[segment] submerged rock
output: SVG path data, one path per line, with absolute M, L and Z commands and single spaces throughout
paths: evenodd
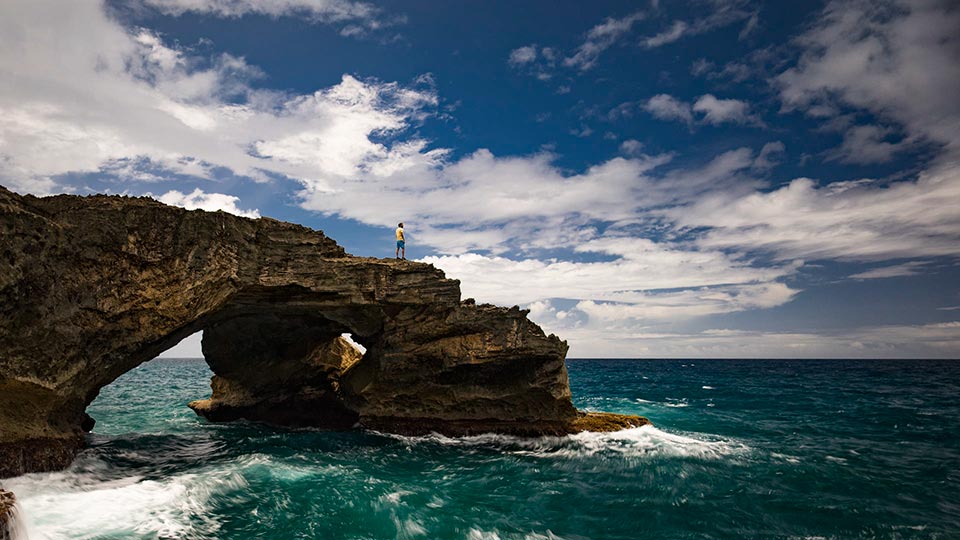
M 217 422 L 243 418 L 283 425 L 307 425 L 341 429 L 356 426 L 401 433 L 441 432 L 453 435 L 489 431 L 529 435 L 570 433 L 583 430 L 614 430 L 647 422 L 643 418 L 578 412 L 572 405 L 565 364 L 566 343 L 528 320 L 526 311 L 460 301 L 459 283 L 431 265 L 400 260 L 353 257 L 319 231 L 266 218 L 252 220 L 219 212 L 189 211 L 144 198 L 108 196 L 34 198 L 0 189 L 0 477 L 65 467 L 84 443 L 83 432 L 94 424 L 84 411 L 103 386 L 197 331 L 204 330 L 203 353 L 213 372 L 212 397 L 189 404 L 197 413 Z M 341 335 L 346 332 L 367 349 L 363 355 Z

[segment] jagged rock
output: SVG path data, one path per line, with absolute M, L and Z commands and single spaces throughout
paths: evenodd
M 0 468 L 0 477 L 65 467 L 83 444 L 83 432 L 94 424 L 84 411 L 103 386 L 197 331 L 204 330 L 203 353 L 214 374 L 211 398 L 190 403 L 195 412 L 215 421 L 243 418 L 281 424 L 344 428 L 356 425 L 403 433 L 435 431 L 453 434 L 493 431 L 531 435 L 569 433 L 585 429 L 617 429 L 646 422 L 639 417 L 585 415 L 573 408 L 564 361 L 567 344 L 528 320 L 525 311 L 460 301 L 459 283 L 430 265 L 400 260 L 353 257 L 321 232 L 267 218 L 251 220 L 219 212 L 187 211 L 144 198 L 108 196 L 38 198 L 14 194 L 0 187 Z M 367 349 L 363 356 L 340 336 L 348 332 Z

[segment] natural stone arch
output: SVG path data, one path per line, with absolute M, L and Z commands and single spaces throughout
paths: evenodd
M 0 466 L 0 476 L 64 467 L 74 457 L 92 423 L 83 411 L 103 386 L 197 331 L 204 330 L 203 350 L 214 374 L 212 399 L 192 403 L 193 409 L 213 420 L 247 418 L 281 424 L 316 425 L 340 428 L 354 425 L 405 433 L 437 431 L 453 434 L 493 431 L 524 434 L 567 433 L 588 428 L 615 429 L 643 423 L 643 418 L 584 414 L 573 408 L 564 361 L 567 344 L 526 319 L 526 311 L 460 301 L 459 283 L 432 266 L 415 262 L 352 257 L 323 233 L 266 218 L 251 220 L 219 212 L 186 211 L 143 198 L 92 196 L 21 197 L 0 187 Z M 360 361 L 338 337 L 345 331 L 356 335 L 369 350 Z

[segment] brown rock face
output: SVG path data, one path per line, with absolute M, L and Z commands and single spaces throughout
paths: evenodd
M 639 417 L 584 415 L 572 406 L 565 365 L 566 343 L 527 320 L 525 311 L 460 301 L 459 283 L 432 266 L 413 262 L 353 257 L 321 232 L 266 218 L 251 220 L 219 212 L 187 211 L 144 198 L 59 196 L 46 198 L 23 197 L 0 188 L 0 477 L 65 467 L 83 445 L 83 432 L 94 424 L 84 411 L 102 387 L 196 331 L 204 330 L 203 353 L 214 374 L 211 398 L 190 403 L 195 412 L 215 421 L 244 418 L 286 425 L 310 425 L 339 429 L 360 426 L 405 433 L 433 431 L 455 434 L 491 431 L 533 435 L 567 433 L 588 429 L 611 430 L 646 423 Z M 341 336 L 347 332 L 367 349 L 363 355 Z

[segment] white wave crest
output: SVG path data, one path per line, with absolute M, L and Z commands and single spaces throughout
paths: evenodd
M 217 494 L 240 490 L 246 487 L 246 480 L 236 471 L 222 471 L 218 474 L 185 474 L 158 480 L 145 480 L 141 477 L 133 476 L 105 481 L 98 479 L 96 473 L 79 471 L 73 468 L 64 472 L 26 475 L 4 480 L 5 487 L 16 492 L 22 508 L 28 539 L 33 540 L 54 540 L 64 538 L 130 537 L 147 535 L 162 538 L 195 538 L 214 537 L 219 525 L 208 517 L 211 498 Z
M 740 442 L 712 437 L 682 435 L 664 431 L 650 425 L 606 433 L 586 432 L 560 437 L 528 438 L 496 434 L 490 434 L 462 437 L 449 437 L 435 433 L 430 435 L 418 437 L 407 437 L 396 435 L 387 435 L 414 444 L 430 443 L 471 448 L 489 448 L 515 455 L 522 455 L 540 458 L 556 458 L 577 459 L 595 457 L 652 458 L 660 457 L 673 458 L 720 459 L 745 452 L 750 449 Z
M 502 534 L 496 530 L 488 531 L 476 528 L 470 528 L 466 536 L 466 540 L 563 540 L 565 539 L 555 534 L 549 530 L 542 534 L 536 532 L 513 534 L 506 533 Z

